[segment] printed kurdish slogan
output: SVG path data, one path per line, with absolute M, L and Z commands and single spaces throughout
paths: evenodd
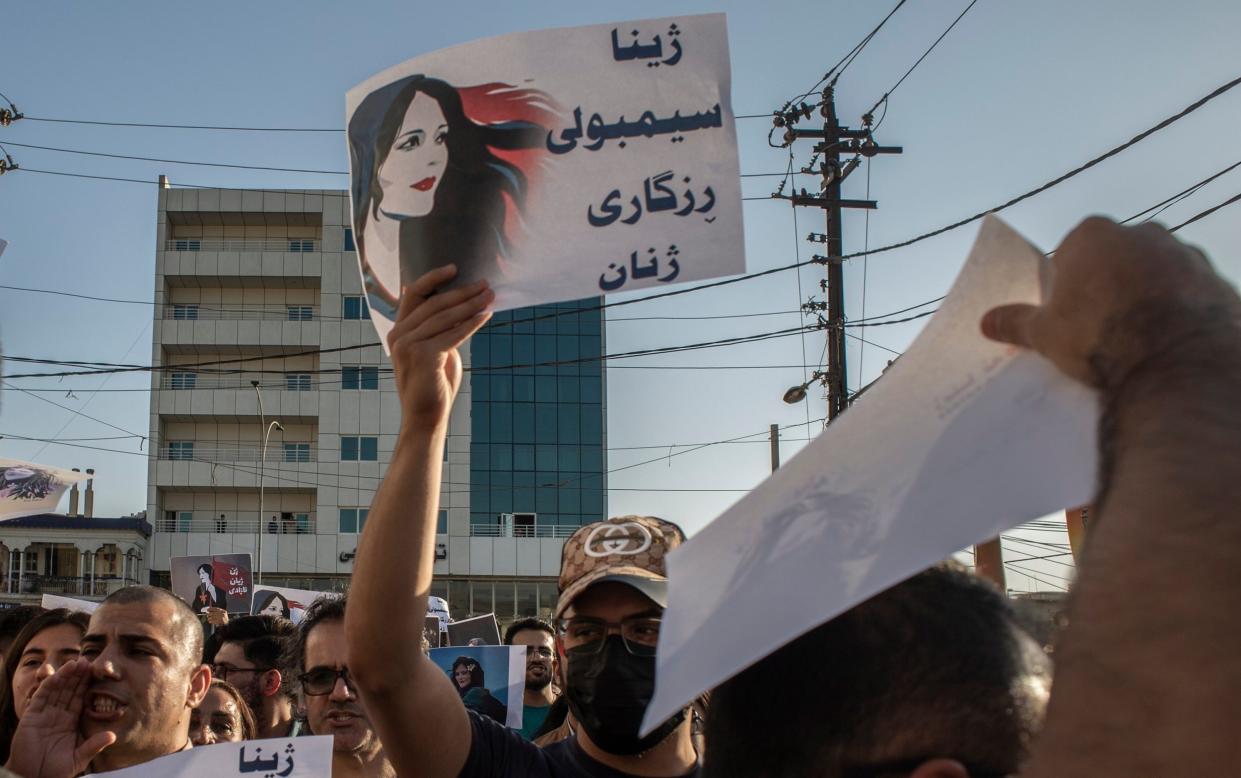
M 521 33 L 473 42 L 419 56 L 371 78 L 349 92 L 346 99 L 353 227 L 362 279 L 380 339 L 391 329 L 402 287 L 434 267 L 455 262 L 459 271 L 453 285 L 488 278 L 496 292 L 498 310 L 736 274 L 745 270 L 736 136 L 730 97 L 730 67 L 724 14 L 707 15 Z

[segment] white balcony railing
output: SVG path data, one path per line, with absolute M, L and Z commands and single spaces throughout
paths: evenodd
M 167 512 L 155 521 L 155 528 L 157 532 L 227 534 L 254 534 L 259 532 L 272 535 L 315 534 L 317 521 L 314 514 L 298 513 L 290 514 L 276 512 L 273 518 L 269 513 L 268 518 L 261 520 L 252 511 L 249 516 L 225 513 L 223 518 L 197 513 L 191 518 L 188 513 Z
M 267 446 L 266 457 L 262 457 L 262 448 L 257 445 L 238 445 L 234 446 L 206 445 L 196 442 L 191 445 L 184 442 L 171 442 L 159 447 L 158 458 L 162 460 L 179 461 L 232 462 L 258 462 L 291 464 L 317 462 L 317 447 L 312 444 L 298 443 L 289 445 L 297 448 L 287 448 L 281 443 L 272 443 Z
M 315 238 L 209 238 L 173 238 L 165 241 L 164 249 L 168 251 L 180 251 L 277 252 L 308 253 L 321 251 L 321 241 Z
M 175 366 L 169 366 L 161 376 L 159 388 L 165 390 L 190 390 L 194 389 L 213 390 L 235 390 L 253 393 L 253 385 L 250 380 L 260 380 L 260 388 L 266 391 L 284 391 L 305 392 L 314 391 L 323 381 L 334 380 L 339 387 L 340 379 L 336 376 L 318 376 L 311 373 L 290 373 L 283 376 L 275 376 L 259 374 L 225 375 L 202 374 L 193 372 L 178 372 Z
M 215 303 L 170 303 L 157 306 L 157 315 L 166 320 L 190 321 L 203 320 L 250 321 L 248 320 L 305 322 L 319 320 L 319 306 L 306 304 L 254 305 Z
M 567 538 L 581 527 L 574 525 L 536 525 L 532 526 L 518 525 L 507 527 L 499 525 L 484 525 L 470 524 L 470 537 L 486 537 L 501 538 L 505 537 L 522 538 Z

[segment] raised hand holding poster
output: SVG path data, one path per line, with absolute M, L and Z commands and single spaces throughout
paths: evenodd
M 486 278 L 497 293 L 497 310 L 697 280 L 744 272 L 741 202 L 725 16 L 711 14 L 511 34 L 424 54 L 372 77 L 347 94 L 347 132 L 350 155 L 353 227 L 362 277 L 376 328 L 383 337 L 393 324 L 402 288 L 430 269 L 454 262 L 459 270 L 452 286 Z
M 0 520 L 17 518 L 51 512 L 55 510 L 65 490 L 71 485 L 91 476 L 86 474 L 12 459 L 0 459 Z

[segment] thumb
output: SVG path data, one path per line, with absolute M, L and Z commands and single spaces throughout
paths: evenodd
M 116 742 L 118 735 L 109 731 L 103 731 L 93 735 L 82 743 L 75 749 L 74 756 L 75 763 L 83 772 L 88 769 L 91 762 L 106 748 Z
M 1030 304 L 1010 304 L 996 307 L 986 312 L 981 320 L 980 327 L 983 335 L 992 340 L 1033 349 L 1033 324 L 1041 308 Z

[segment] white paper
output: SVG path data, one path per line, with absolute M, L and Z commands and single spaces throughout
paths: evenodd
M 305 736 L 303 737 L 255 740 L 196 747 L 139 765 L 110 772 L 90 774 L 112 778 L 170 778 L 211 776 L 215 778 L 224 778 L 228 776 L 251 775 L 263 778 L 278 776 L 282 778 L 320 778 L 331 775 L 333 736 Z
M 85 473 L 46 466 L 19 460 L 0 459 L 0 520 L 5 520 L 53 512 L 57 506 L 65 490 L 71 485 L 91 477 Z
M 656 691 L 643 725 L 646 732 L 708 690 L 798 636 L 962 548 L 993 537 L 1018 524 L 1091 499 L 1095 483 L 1098 406 L 1094 392 L 1064 376 L 1040 356 L 988 341 L 979 332 L 983 312 L 1001 303 L 1041 301 L 1041 277 L 1050 274 L 1050 262 L 998 218 L 988 217 L 950 294 L 915 343 L 863 397 L 805 449 L 669 557 L 669 600 L 660 637 Z
M 41 600 L 41 608 L 50 609 L 66 608 L 72 611 L 78 611 L 90 614 L 95 612 L 101 603 L 97 602 L 51 594 L 43 594 Z
M 502 309 L 692 281 L 745 271 L 736 135 L 730 97 L 730 65 L 724 14 L 710 14 L 510 34 L 424 54 L 380 73 L 350 91 L 346 99 L 354 236 L 374 324 L 382 338 L 391 327 L 400 288 L 431 268 L 455 261 L 461 282 L 489 277 Z

